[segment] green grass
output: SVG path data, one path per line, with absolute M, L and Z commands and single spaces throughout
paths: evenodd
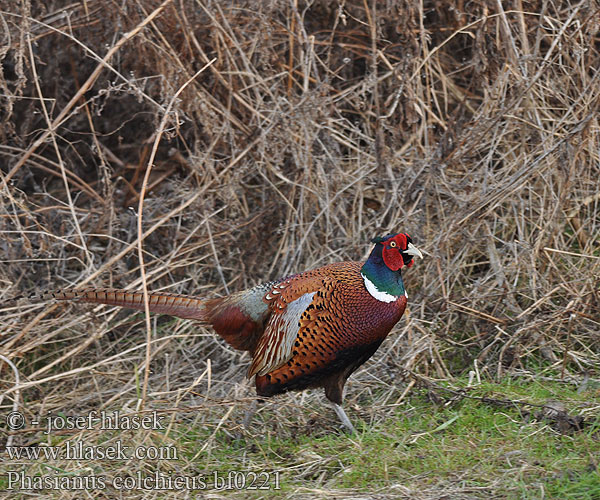
M 336 485 L 341 489 L 365 491 L 382 490 L 399 483 L 416 490 L 460 482 L 463 487 L 481 488 L 508 498 L 540 498 L 543 490 L 547 498 L 600 498 L 600 482 L 595 466 L 600 457 L 600 421 L 587 418 L 585 430 L 564 436 L 552 429 L 549 422 L 525 415 L 515 408 L 504 408 L 468 398 L 448 407 L 435 405 L 423 394 L 413 396 L 405 405 L 396 407 L 390 416 L 371 426 L 364 422 L 357 422 L 358 435 L 350 437 L 336 432 L 319 436 L 301 434 L 283 439 L 258 435 L 215 448 L 212 453 L 224 470 L 240 468 L 249 463 L 258 464 L 272 470 L 282 470 L 282 484 L 285 490 Z M 507 379 L 501 384 L 485 383 L 473 391 L 473 395 L 544 403 L 549 400 L 563 400 L 570 414 L 579 414 L 578 408 L 588 407 L 598 394 L 593 391 L 578 393 L 571 387 L 556 383 L 518 382 Z M 319 462 L 318 470 L 307 475 L 300 472 Z M 267 423 L 270 417 L 268 409 L 261 418 Z M 202 441 L 208 437 L 199 433 L 195 438 Z M 236 461 L 241 453 L 245 462 Z
M 274 486 L 274 472 L 279 471 L 280 490 L 236 492 L 242 498 L 273 498 L 302 494 L 318 496 L 319 490 L 336 491 L 340 494 L 374 492 L 394 494 L 400 488 L 402 493 L 440 494 L 458 492 L 469 498 L 567 498 L 600 499 L 600 481 L 596 466 L 600 458 L 600 420 L 597 408 L 598 388 L 578 393 L 572 386 L 553 382 L 517 381 L 507 378 L 500 384 L 486 382 L 468 391 L 471 396 L 527 401 L 542 404 L 550 400 L 561 401 L 571 415 L 584 414 L 585 424 L 583 431 L 561 434 L 552 429 L 551 422 L 535 418 L 536 408 L 499 406 L 474 399 L 461 399 L 446 405 L 444 391 L 435 392 L 442 398 L 430 398 L 427 389 L 418 390 L 400 404 L 376 409 L 375 418 L 366 417 L 369 404 L 364 401 L 348 410 L 357 428 L 357 435 L 351 436 L 338 432 L 332 410 L 310 405 L 290 412 L 289 422 L 276 422 L 275 405 L 266 404 L 256 416 L 248 433 L 237 440 L 233 436 L 237 416 L 230 418 L 215 434 L 215 427 L 177 422 L 167 437 L 178 450 L 178 460 L 161 463 L 148 461 L 141 470 L 146 474 L 159 469 L 162 473 L 207 474 L 209 485 L 214 471 L 224 478 L 231 471 L 269 472 Z M 68 464 L 38 463 L 27 468 L 31 474 L 53 474 L 72 469 Z M 131 444 L 164 445 L 162 433 L 131 435 Z M 316 424 L 311 428 L 295 427 L 294 416 L 296 411 L 316 414 Z M 110 474 L 112 468 L 126 474 L 131 464 L 116 461 L 103 463 L 99 473 Z M 97 436 L 97 444 L 115 437 L 108 432 Z M 0 488 L 7 485 L 0 478 Z

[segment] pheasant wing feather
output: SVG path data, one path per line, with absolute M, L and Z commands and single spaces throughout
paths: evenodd
M 260 339 L 253 354 L 253 360 L 248 372 L 248 378 L 256 374 L 260 376 L 275 370 L 287 362 L 292 356 L 293 350 L 301 325 L 301 318 L 313 301 L 316 293 L 324 288 L 327 278 L 317 275 L 311 276 L 304 273 L 296 275 L 274 285 L 265 296 L 264 300 L 268 303 L 271 314 Z

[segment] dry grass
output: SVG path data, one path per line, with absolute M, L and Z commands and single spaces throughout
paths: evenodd
M 80 285 L 141 288 L 218 296 L 297 271 L 340 260 L 365 258 L 373 235 L 406 230 L 428 256 L 405 274 L 411 310 L 373 359 L 348 382 L 346 400 L 353 413 L 369 421 L 386 419 L 391 388 L 407 369 L 432 378 L 446 378 L 475 369 L 482 377 L 547 377 L 575 382 L 600 376 L 600 242 L 599 15 L 597 2 L 473 2 L 468 3 L 419 2 L 226 2 L 137 0 L 129 2 L 0 1 L 0 168 L 1 297 L 0 352 L 19 369 L 20 385 L 6 363 L 0 373 L 5 392 L 3 411 L 12 408 L 15 396 L 29 419 L 50 411 L 77 414 L 100 409 L 163 409 L 173 420 L 216 430 L 201 448 L 203 455 L 219 445 L 216 429 L 234 435 L 253 391 L 243 379 L 248 358 L 188 321 L 154 318 L 144 327 L 144 316 L 111 308 L 8 301 L 18 295 Z M 291 436 L 299 432 L 331 432 L 336 426 L 333 415 L 305 411 L 321 394 L 283 396 L 267 409 L 274 417 L 252 425 L 252 434 Z M 10 438 L 15 445 L 39 442 L 40 433 L 31 428 Z M 358 403 L 368 398 L 375 402 L 368 408 Z

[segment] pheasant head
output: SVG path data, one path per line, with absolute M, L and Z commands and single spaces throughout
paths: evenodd
M 405 233 L 400 233 L 396 235 L 389 235 L 382 237 L 376 237 L 372 239 L 372 242 L 377 244 L 374 250 L 378 249 L 379 243 L 381 246 L 381 252 L 384 263 L 390 270 L 397 271 L 405 265 L 410 268 L 414 263 L 413 257 L 416 256 L 423 258 L 423 256 L 419 249 L 413 244 L 410 236 Z
M 405 266 L 410 267 L 414 264 L 414 256 L 423 257 L 422 253 L 412 242 L 411 237 L 405 233 L 372 238 L 372 242 L 376 244 L 361 270 L 365 285 L 370 294 L 379 301 L 391 302 L 406 294 L 400 270 Z

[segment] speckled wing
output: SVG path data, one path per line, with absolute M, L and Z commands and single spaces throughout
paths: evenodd
M 265 295 L 263 300 L 268 303 L 271 313 L 263 334 L 259 340 L 253 355 L 253 360 L 248 372 L 248 378 L 256 374 L 260 376 L 270 372 L 285 364 L 291 357 L 301 324 L 301 318 L 313 301 L 316 293 L 323 289 L 329 278 L 308 272 L 293 276 L 274 285 Z

